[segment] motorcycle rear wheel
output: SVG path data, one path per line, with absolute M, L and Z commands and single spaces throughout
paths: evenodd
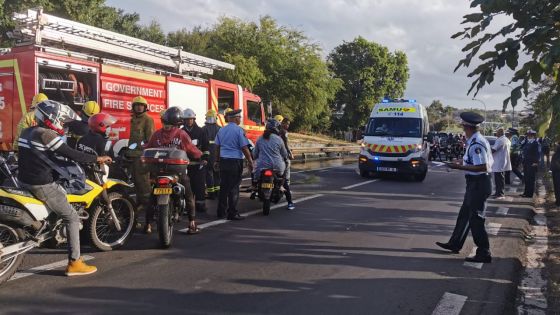
M 263 215 L 268 216 L 270 214 L 271 200 L 269 199 L 264 199 L 263 202 Z
M 173 229 L 172 210 L 170 205 L 158 205 L 158 231 L 160 244 L 162 248 L 167 249 L 171 246 L 173 235 Z
M 15 244 L 24 240 L 24 231 L 20 228 L 15 228 L 3 223 L 0 223 L 0 243 L 3 247 Z M 2 284 L 10 279 L 15 273 L 21 264 L 23 260 L 23 254 L 22 254 L 15 257 L 11 258 L 5 262 L 0 262 L 0 284 Z

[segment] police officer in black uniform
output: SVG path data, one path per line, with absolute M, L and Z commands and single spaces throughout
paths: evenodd
M 491 194 L 491 178 L 489 173 L 493 162 L 491 147 L 486 139 L 478 131 L 478 125 L 482 123 L 485 119 L 480 115 L 473 112 L 465 112 L 460 115 L 463 122 L 463 128 L 465 133 L 468 138 L 466 151 L 463 160 L 463 164 L 453 163 L 449 163 L 448 166 L 453 169 L 465 170 L 466 174 L 466 190 L 463 203 L 460 209 L 455 228 L 448 243 L 435 242 L 439 247 L 457 253 L 462 249 L 470 228 L 477 250 L 475 256 L 464 259 L 469 262 L 491 263 L 492 259 L 489 247 L 489 241 L 485 226 L 485 220 L 486 200 Z
M 528 198 L 532 198 L 534 194 L 537 169 L 540 158 L 540 145 L 536 138 L 536 131 L 530 129 L 527 133 L 527 137 L 522 147 L 523 161 L 524 184 L 525 184 L 524 192 L 520 197 Z
M 206 167 L 208 163 L 209 153 L 209 142 L 205 132 L 197 125 L 195 112 L 191 109 L 186 109 L 183 113 L 184 124 L 183 128 L 189 135 L 194 145 L 202 152 L 202 158 L 198 161 L 192 161 L 188 167 L 188 175 L 190 179 L 191 188 L 195 197 L 195 206 L 197 212 L 206 212 L 205 192 L 206 178 Z

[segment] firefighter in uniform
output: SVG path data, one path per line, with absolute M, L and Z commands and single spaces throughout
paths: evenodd
M 100 111 L 100 107 L 98 103 L 94 101 L 89 101 L 83 104 L 81 115 L 81 121 L 76 120 L 69 123 L 65 125 L 65 128 L 68 128 L 68 137 L 67 144 L 72 148 L 76 149 L 77 143 L 81 137 L 85 136 L 89 131 L 88 121 L 90 117 L 99 113 Z
M 209 144 L 209 156 L 206 174 L 206 185 L 208 194 L 208 198 L 212 200 L 216 198 L 220 188 L 220 181 L 219 172 L 216 171 L 213 166 L 216 161 L 216 150 L 215 139 L 220 127 L 217 123 L 217 113 L 214 109 L 210 109 L 206 114 L 205 126 L 202 127 L 203 132 L 204 132 L 208 140 Z
M 206 212 L 205 192 L 206 170 L 210 153 L 209 150 L 209 142 L 204 131 L 196 124 L 196 115 L 193 110 L 188 108 L 183 113 L 183 117 L 184 123 L 183 130 L 187 132 L 191 139 L 193 144 L 202 152 L 202 157 L 198 160 L 191 161 L 188 167 L 188 175 L 190 179 L 191 188 L 195 198 L 195 206 L 197 212 Z
M 14 137 L 13 146 L 14 151 L 18 151 L 18 143 L 19 137 L 22 131 L 27 128 L 32 127 L 37 125 L 35 118 L 35 114 L 34 112 L 37 105 L 42 102 L 48 100 L 48 97 L 42 93 L 38 93 L 33 97 L 31 106 L 30 111 L 23 115 L 17 126 L 16 133 Z
M 439 247 L 457 253 L 461 250 L 468 234 L 469 230 L 471 230 L 474 242 L 477 247 L 476 255 L 472 257 L 467 257 L 465 260 L 469 262 L 488 263 L 492 261 L 489 245 L 488 235 L 485 226 L 485 220 L 486 200 L 490 196 L 492 188 L 490 173 L 493 162 L 491 147 L 487 141 L 478 130 L 477 126 L 483 122 L 484 118 L 479 114 L 472 112 L 463 112 L 460 116 L 463 121 L 463 128 L 465 133 L 468 138 L 466 150 L 462 164 L 454 163 L 448 163 L 449 168 L 463 170 L 466 172 L 466 190 L 463 203 L 460 209 L 455 228 L 448 243 L 435 242 Z
M 147 144 L 154 132 L 154 120 L 147 114 L 148 108 L 148 102 L 141 96 L 136 96 L 132 102 L 132 115 L 130 123 L 130 127 L 129 146 L 135 143 L 136 147 L 127 151 L 126 156 L 131 160 L 132 172 L 132 176 L 136 190 L 138 210 L 144 210 L 146 214 L 146 221 L 150 222 L 153 215 L 150 203 L 150 199 L 151 189 L 149 173 L 144 167 L 141 162 L 141 157 L 144 145 Z M 151 233 L 151 226 L 146 223 L 145 228 L 146 233 Z

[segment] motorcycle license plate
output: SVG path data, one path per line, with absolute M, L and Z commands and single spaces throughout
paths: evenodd
M 396 172 L 398 171 L 397 168 L 382 167 L 378 167 L 377 170 L 381 172 Z
M 261 186 L 261 188 L 270 189 L 274 188 L 274 184 L 272 183 L 262 183 Z
M 154 195 L 168 195 L 172 194 L 172 188 L 155 188 L 153 192 Z

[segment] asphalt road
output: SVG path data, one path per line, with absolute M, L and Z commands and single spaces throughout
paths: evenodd
M 433 242 L 447 240 L 453 228 L 464 190 L 464 177 L 460 172 L 447 172 L 444 167 L 432 165 L 428 177 L 421 183 L 390 179 L 364 179 L 358 176 L 354 164 L 293 174 L 293 185 L 297 209 L 289 212 L 282 206 L 274 210 L 268 218 L 257 213 L 240 222 L 215 222 L 215 205 L 211 202 L 209 214 L 200 216 L 201 223 L 212 222 L 197 236 L 176 234 L 172 248 L 165 251 L 157 248 L 157 233 L 150 236 L 137 233 L 123 250 L 103 253 L 84 250 L 100 271 L 90 276 L 71 278 L 63 276 L 65 249 L 54 250 L 38 249 L 28 254 L 18 278 L 0 287 L 0 314 L 92 314 L 96 313 L 207 314 L 508 314 L 513 312 L 517 283 L 524 253 L 523 230 L 531 210 L 530 205 L 518 199 L 490 203 L 488 212 L 494 263 L 466 266 L 463 259 L 474 249 L 471 238 L 458 256 L 437 249 Z M 245 193 L 239 208 L 246 212 L 259 209 L 261 203 L 249 200 Z M 518 186 L 513 186 L 509 194 L 514 195 Z M 177 229 L 186 227 L 184 221 Z

